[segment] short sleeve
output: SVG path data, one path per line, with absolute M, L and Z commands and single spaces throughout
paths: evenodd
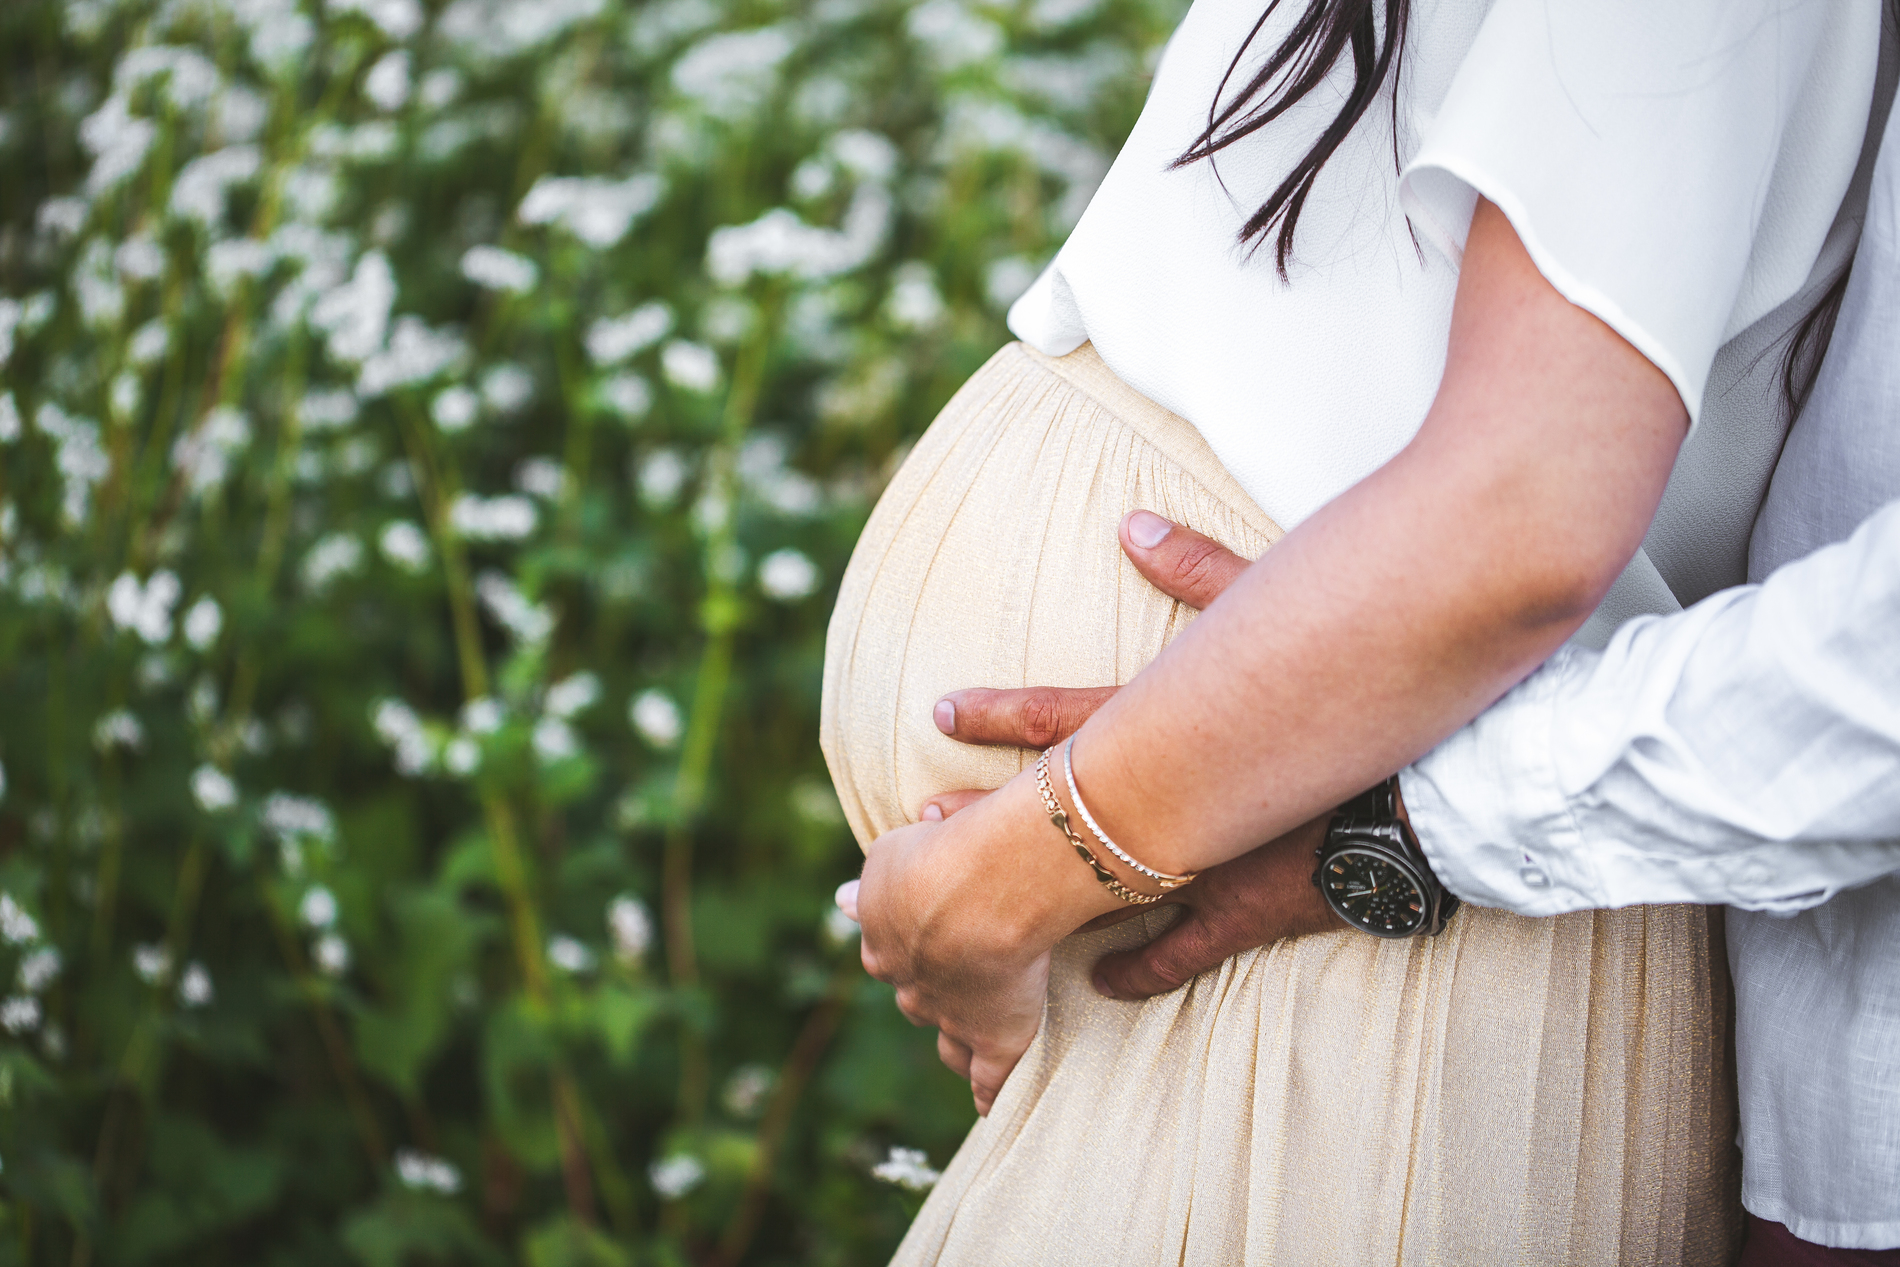
M 1796 293 L 1805 284 L 1852 177 L 1866 133 L 1880 40 L 1880 0 L 1679 0 L 1496 0 L 1433 119 L 1416 121 L 1421 143 L 1402 175 L 1401 202 L 1421 236 L 1457 262 L 1480 195 L 1504 211 L 1539 270 L 1566 298 L 1608 323 L 1672 380 L 1695 421 L 1715 354 L 1724 342 Z

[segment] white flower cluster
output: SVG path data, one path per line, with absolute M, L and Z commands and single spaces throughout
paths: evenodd
M 641 961 L 651 946 L 653 935 L 652 919 L 644 905 L 637 899 L 627 894 L 614 899 L 607 908 L 607 924 L 614 947 L 615 957 L 626 966 L 633 967 Z
M 182 593 L 182 586 L 175 574 L 166 568 L 153 573 L 143 584 L 130 572 L 122 573 L 106 591 L 107 614 L 118 629 L 134 631 L 147 644 L 158 645 L 170 640 L 173 628 L 172 612 Z
M 471 356 L 469 346 L 458 331 L 450 329 L 433 329 L 417 317 L 407 315 L 397 318 L 386 348 L 373 353 L 363 361 L 357 385 L 358 392 L 365 398 L 374 398 L 404 387 L 425 383 L 441 374 L 461 369 Z
M 517 56 L 542 46 L 575 25 L 599 15 L 605 8 L 606 0 L 456 0 L 443 11 L 437 23 L 437 32 L 476 61 L 497 61 Z
M 218 406 L 207 412 L 196 428 L 179 438 L 173 447 L 172 461 L 193 494 L 202 495 L 222 484 L 228 478 L 232 461 L 251 441 L 250 421 L 243 412 L 231 406 Z
M 476 578 L 475 587 L 478 599 L 491 616 L 520 642 L 539 645 L 553 632 L 554 616 L 546 606 L 532 602 L 503 574 L 489 570 Z
M 436 745 L 413 709 L 399 700 L 383 699 L 372 711 L 372 725 L 379 738 L 393 749 L 398 773 L 412 777 L 426 773 L 433 764 L 436 756 Z
M 585 338 L 585 346 L 591 360 L 598 366 L 608 366 L 620 363 L 664 337 L 672 329 L 673 319 L 671 310 L 664 303 L 648 302 L 619 317 L 597 319 L 589 328 Z
M 790 26 L 780 25 L 712 35 L 682 54 L 674 63 L 670 78 L 675 89 L 712 116 L 735 120 L 762 107 L 777 83 L 779 68 L 796 46 L 796 39 Z
M 213 1002 L 215 995 L 212 979 L 208 969 L 202 962 L 192 961 L 186 967 L 179 980 L 177 993 L 180 1003 L 187 1008 L 204 1008 Z
M 928 1156 L 924 1151 L 893 1146 L 890 1150 L 886 1160 L 872 1168 L 871 1173 L 877 1179 L 914 1191 L 925 1191 L 934 1186 L 941 1178 L 941 1172 L 928 1166 Z
M 603 251 L 621 242 L 636 219 L 656 206 L 664 190 L 664 181 L 653 173 L 638 173 L 618 182 L 599 178 L 542 176 L 530 189 L 516 213 L 523 224 L 559 226 L 589 247 Z
M 507 541 L 521 540 L 532 534 L 538 523 L 538 513 L 532 501 L 523 496 L 507 495 L 485 498 L 472 494 L 461 494 L 451 503 L 449 515 L 450 525 L 465 539 L 478 542 Z
M 210 764 L 204 764 L 195 769 L 190 779 L 190 789 L 194 799 L 206 813 L 221 813 L 234 807 L 238 800 L 238 790 L 236 784 L 225 772 Z
M 85 523 L 89 514 L 92 489 L 111 472 L 110 459 L 99 443 L 99 426 L 91 420 L 68 415 L 52 401 L 44 401 L 35 413 L 36 426 L 54 442 L 56 467 L 62 478 L 62 517 L 69 526 Z
M 539 268 L 533 261 L 522 255 L 491 245 L 477 245 L 466 251 L 461 260 L 461 271 L 467 279 L 485 288 L 512 294 L 524 294 L 533 290 L 539 281 Z
M 629 704 L 629 717 L 634 729 L 650 744 L 658 748 L 669 748 L 678 743 L 683 733 L 684 722 L 677 704 L 664 692 L 654 688 L 639 693 Z
M 705 1168 L 702 1162 L 691 1154 L 679 1153 L 653 1163 L 649 1168 L 649 1179 L 656 1193 L 666 1200 L 678 1200 L 699 1185 L 705 1177 Z
M 587 973 L 595 966 L 596 958 L 593 951 L 577 939 L 564 934 L 554 934 L 548 941 L 546 952 L 549 962 L 561 971 L 572 974 Z
M 410 1189 L 435 1192 L 444 1195 L 453 1195 L 461 1189 L 461 1178 L 459 1170 L 446 1160 L 414 1149 L 405 1148 L 397 1150 L 394 1160 L 399 1181 Z

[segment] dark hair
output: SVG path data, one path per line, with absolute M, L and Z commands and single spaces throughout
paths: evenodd
M 1831 340 L 1847 287 L 1851 264 L 1844 268 L 1815 306 L 1792 332 L 1782 362 L 1780 377 L 1784 398 L 1792 416 L 1800 412 L 1812 391 Z
M 1271 0 L 1230 63 L 1209 106 L 1206 128 L 1172 165 L 1175 169 L 1208 158 L 1272 122 L 1320 85 L 1349 48 L 1354 65 L 1354 85 L 1342 107 L 1317 140 L 1241 228 L 1239 241 L 1256 246 L 1279 223 L 1275 239 L 1275 267 L 1284 281 L 1298 217 L 1321 169 L 1368 110 L 1388 78 L 1398 79 L 1411 0 L 1311 0 L 1284 40 L 1231 100 L 1222 101 L 1252 42 L 1282 2 Z M 1397 91 L 1392 96 L 1393 152 L 1395 171 L 1399 163 Z

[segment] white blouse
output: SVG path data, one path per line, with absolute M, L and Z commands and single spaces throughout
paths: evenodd
M 1442 374 L 1459 258 L 1477 195 L 1503 209 L 1540 270 L 1567 298 L 1604 319 L 1672 379 L 1696 424 L 1651 537 L 1583 640 L 1599 644 L 1624 616 L 1673 609 L 1744 577 L 1747 537 L 1787 421 L 1775 398 L 1773 339 L 1790 329 L 1844 264 L 1858 230 L 1855 208 L 1880 42 L 1880 0 L 1425 0 L 1415 6 L 1397 93 L 1399 172 L 1394 163 L 1390 85 L 1322 171 L 1297 226 L 1288 284 L 1277 278 L 1271 240 L 1250 253 L 1236 242 L 1240 226 L 1330 120 L 1352 79 L 1349 64 L 1281 119 L 1204 162 L 1168 170 L 1205 124 L 1215 89 L 1267 0 L 1197 0 L 1172 38 L 1137 126 L 1065 246 L 1008 315 L 1017 336 L 1053 356 L 1089 341 L 1124 382 L 1193 423 L 1259 506 L 1289 528 L 1391 458 L 1420 427 Z M 1282 2 L 1247 52 L 1247 65 L 1264 60 L 1305 5 Z

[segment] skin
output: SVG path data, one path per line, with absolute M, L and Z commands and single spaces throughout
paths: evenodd
M 1102 828 L 1148 866 L 1175 873 L 1212 867 L 1279 840 L 1426 751 L 1520 680 L 1583 622 L 1641 543 L 1686 430 L 1686 412 L 1669 380 L 1608 326 L 1563 298 L 1537 271 L 1504 215 L 1480 201 L 1466 245 L 1441 386 L 1417 436 L 1389 462 L 1303 523 L 1231 581 L 1200 617 L 1128 686 L 1108 697 L 1075 733 L 1075 773 Z M 941 1053 L 968 1078 L 984 1113 L 1038 1028 L 1053 944 L 1086 923 L 1122 907 L 1054 832 L 1028 771 L 983 799 L 886 834 L 871 846 L 853 905 L 863 928 L 861 952 L 867 971 L 893 984 L 905 1015 L 942 1031 Z M 1143 878 L 1111 862 L 1128 883 L 1144 888 Z

